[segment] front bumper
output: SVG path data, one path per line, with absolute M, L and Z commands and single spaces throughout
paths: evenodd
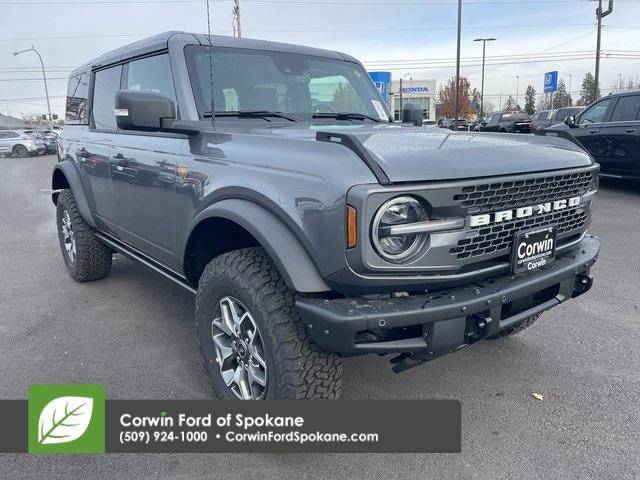
M 421 363 L 458 349 L 502 330 L 514 324 L 588 291 L 591 286 L 590 268 L 596 261 L 600 246 L 599 238 L 587 234 L 576 248 L 558 257 L 555 262 L 534 273 L 517 275 L 506 275 L 447 290 L 395 298 L 373 299 L 361 297 L 336 299 L 298 298 L 296 304 L 311 338 L 323 349 L 347 355 L 370 353 L 404 353 L 419 357 Z

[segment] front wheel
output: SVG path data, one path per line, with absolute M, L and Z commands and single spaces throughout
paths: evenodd
M 285 284 L 267 253 L 261 248 L 246 248 L 223 254 L 210 262 L 201 277 L 196 299 L 196 328 L 203 364 L 215 396 L 220 399 L 334 399 L 339 397 L 343 368 L 339 356 L 320 350 L 309 338 L 295 306 L 294 294 Z
M 16 145 L 13 149 L 13 153 L 18 156 L 21 157 L 27 156 L 28 152 L 27 148 L 23 145 L 19 144 L 20 145 Z

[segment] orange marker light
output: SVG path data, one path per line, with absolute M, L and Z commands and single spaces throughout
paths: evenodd
M 357 214 L 355 209 L 351 206 L 347 206 L 346 225 L 346 240 L 347 248 L 354 248 L 357 244 Z

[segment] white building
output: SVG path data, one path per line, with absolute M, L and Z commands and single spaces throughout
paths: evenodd
M 416 104 L 422 108 L 424 120 L 436 121 L 436 101 L 437 95 L 436 84 L 436 80 L 424 80 L 407 78 L 402 81 L 402 94 L 400 94 L 400 81 L 396 80 L 391 83 L 389 106 L 394 115 L 395 119 L 399 120 L 402 107 L 408 103 Z

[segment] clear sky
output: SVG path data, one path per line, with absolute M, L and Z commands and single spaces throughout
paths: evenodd
M 148 35 L 170 30 L 206 32 L 205 0 L 0 0 L 0 112 L 18 116 L 22 113 L 45 112 L 38 58 L 31 52 L 15 57 L 10 53 L 35 45 L 42 55 L 50 78 L 49 87 L 53 112 L 62 114 L 67 76 L 71 69 L 107 51 Z M 241 0 L 243 36 L 303 44 L 347 52 L 362 60 L 368 68 L 383 70 L 392 67 L 396 79 L 405 74 L 414 79 L 435 79 L 441 81 L 455 73 L 454 62 L 456 51 L 456 0 Z M 462 72 L 479 89 L 481 44 L 471 41 L 478 37 L 496 37 L 497 41 L 487 44 L 488 62 L 485 85 L 485 99 L 497 106 L 499 96 L 515 95 L 518 75 L 520 100 L 528 83 L 541 92 L 544 72 L 557 69 L 568 84 L 572 75 L 571 90 L 577 91 L 584 73 L 593 70 L 596 38 L 595 15 L 596 2 L 588 0 L 463 0 L 462 57 L 471 57 L 462 66 Z M 640 79 L 640 0 L 614 0 L 614 13 L 604 19 L 601 71 L 603 93 L 618 80 L 620 74 Z M 210 0 L 213 5 L 213 33 L 230 35 L 232 28 L 232 0 Z

